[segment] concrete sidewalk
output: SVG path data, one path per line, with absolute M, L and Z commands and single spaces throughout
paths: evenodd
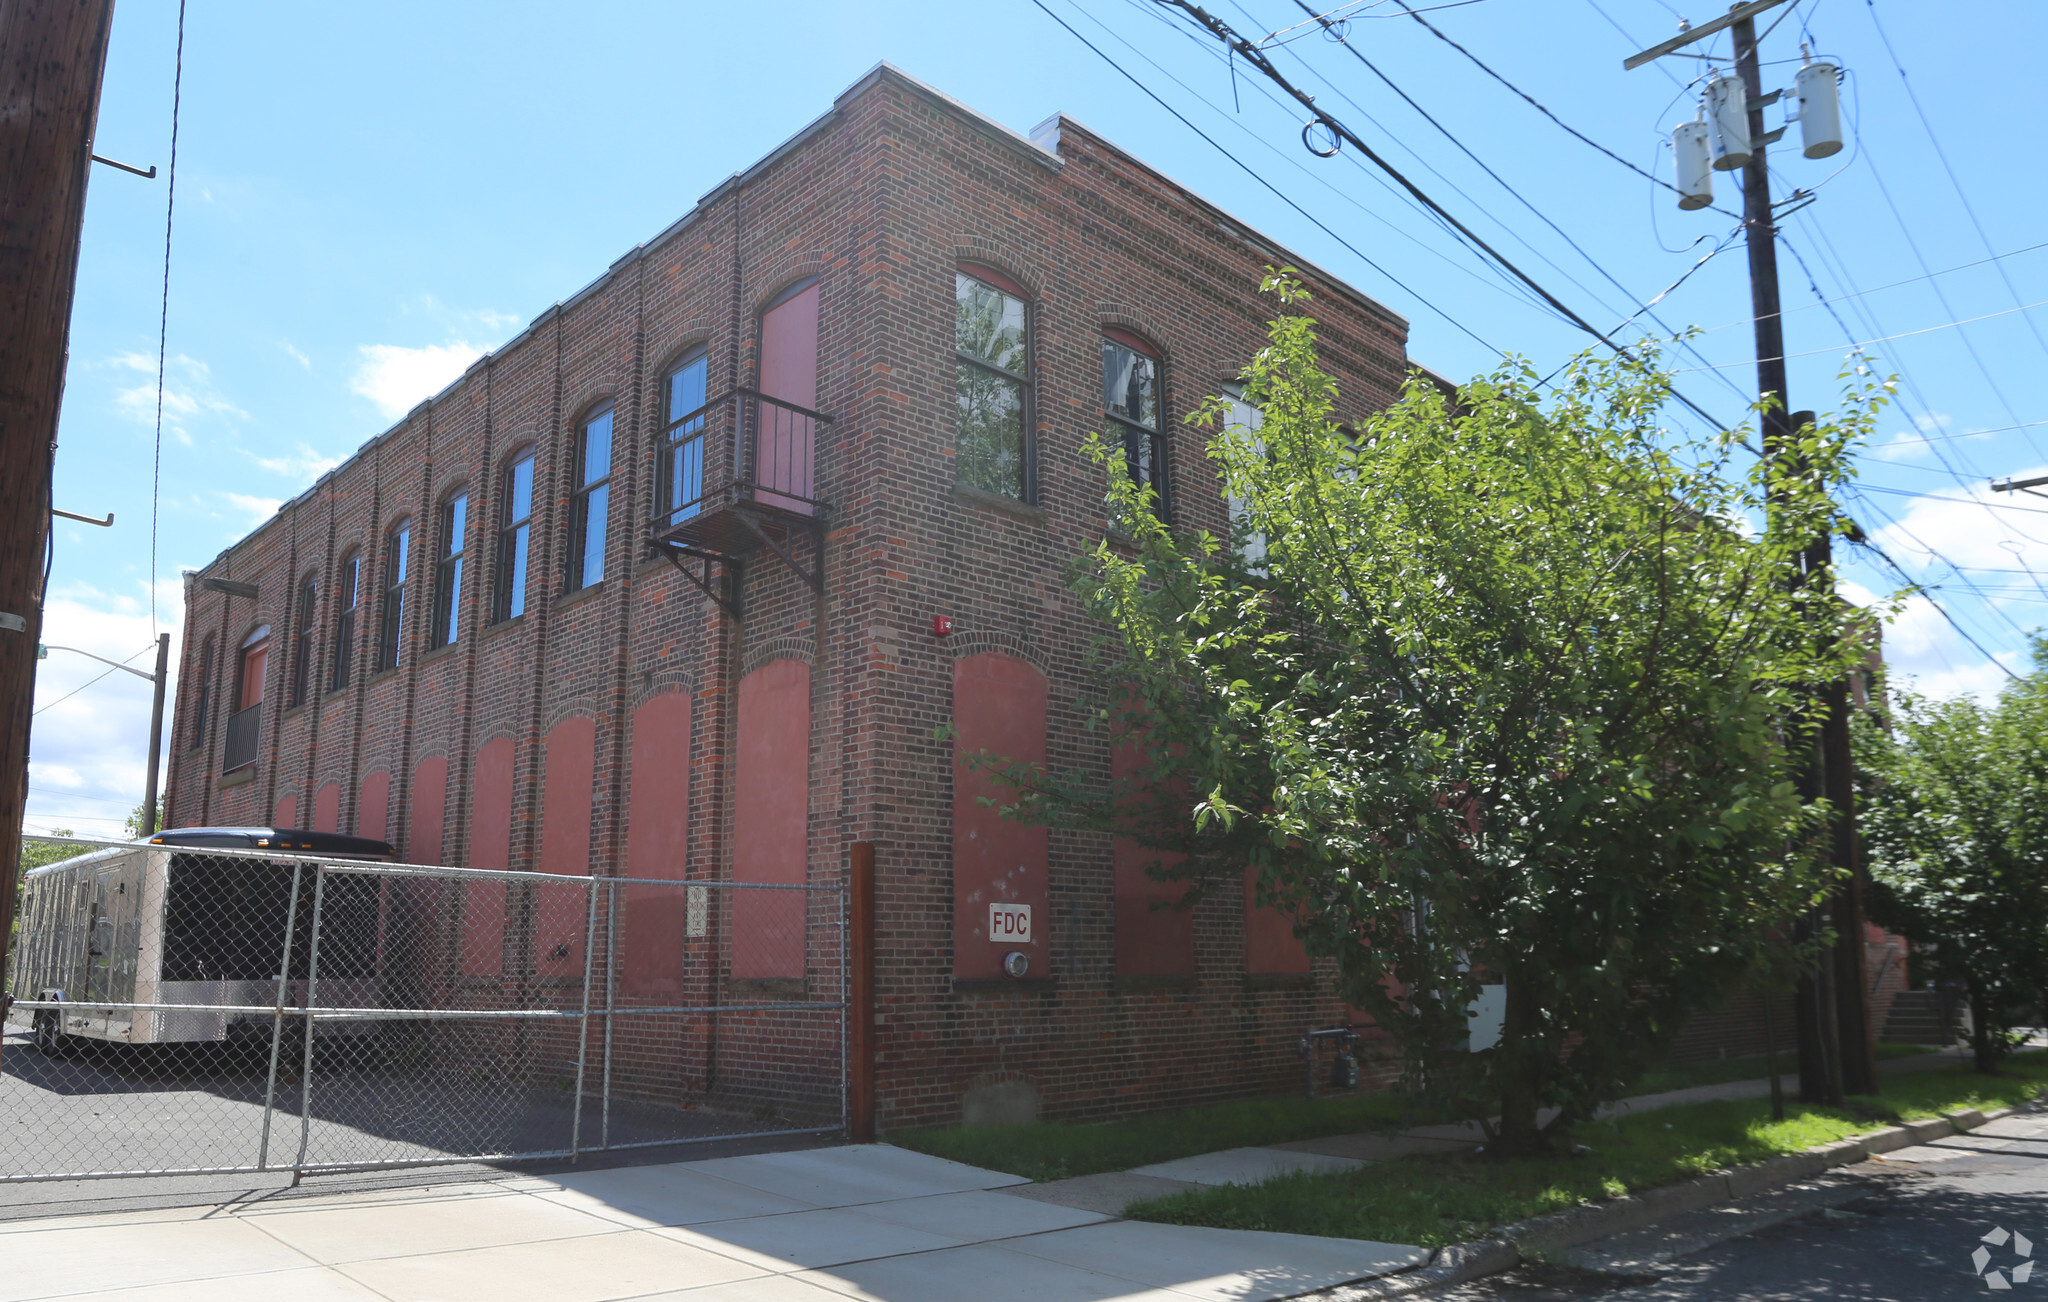
M 667 1298 L 697 1302 L 954 1302 L 970 1298 L 1071 1302 L 1124 1298 L 1149 1302 L 1263 1302 L 1418 1266 L 1430 1255 L 1422 1248 L 1340 1239 L 1123 1222 L 1096 1212 L 1012 1196 L 1021 1179 L 883 1145 L 864 1144 L 541 1177 L 516 1176 L 469 1184 L 19 1222 L 0 1227 L 0 1299 L 147 1299 L 151 1302 L 466 1302 L 578 1302 Z

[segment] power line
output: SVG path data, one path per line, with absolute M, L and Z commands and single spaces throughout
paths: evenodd
M 1866 0 L 1866 9 L 1885 49 L 1891 58 L 1909 99 L 1963 207 L 1987 252 L 1993 252 L 1991 241 L 1946 152 L 1943 148 L 1879 17 L 1873 0 Z M 2016 305 L 2022 300 L 2019 291 L 2001 262 L 1999 266 L 2000 275 Z M 2044 339 L 2037 324 L 2028 317 L 2029 330 L 2044 353 L 2048 355 L 2048 341 Z
M 1483 71 L 1570 135 L 1633 172 L 1674 193 L 1678 193 L 1675 186 L 1604 146 L 1572 127 L 1518 86 L 1508 80 L 1464 46 L 1421 17 L 1421 11 L 1410 8 L 1405 0 L 1396 0 L 1411 18 L 1463 55 Z M 1729 216 L 1740 216 L 1715 208 Z
M 1173 107 L 1115 60 L 1056 14 L 1040 0 L 1032 0 L 1033 4 L 1157 104 L 1287 205 L 1385 277 L 1491 353 L 1502 356 L 1502 351 L 1490 343 L 1396 276 L 1314 216 Z
M 2033 421 L 2015 425 L 1978 430 L 1968 430 L 1950 434 L 1896 438 L 1884 446 L 1914 443 L 1937 443 L 1979 437 L 2048 425 L 2048 421 Z
M 1857 541 L 1856 545 L 1876 555 L 1896 572 L 1909 588 L 1919 595 L 1975 649 L 2010 678 L 2016 680 L 2020 677 L 2003 663 L 1957 620 L 1933 595 L 1928 589 L 1915 580 L 1880 547 L 1867 539 Z
M 1859 350 L 1867 345 L 1926 334 L 1967 325 L 2048 305 L 2048 299 L 2040 302 L 1960 320 L 1954 320 L 1930 327 L 1852 342 L 1849 346 L 1852 350 Z M 1750 361 L 1744 361 L 1683 369 L 1673 373 L 1690 373 L 1752 365 Z M 1778 360 L 1809 356 L 1836 351 L 1833 347 L 1783 354 Z
M 1633 354 L 1590 323 L 1478 236 L 1370 147 L 1341 121 L 1315 105 L 1314 99 L 1297 89 L 1258 47 L 1249 42 L 1228 25 L 1187 0 L 1153 0 L 1159 4 L 1181 10 L 1289 94 L 1340 140 L 1353 146 L 1403 188 L 1453 226 L 1572 323 L 1625 357 L 1633 359 Z M 1671 394 L 1711 424 L 1719 425 L 1712 415 L 1673 388 Z
M 167 194 L 156 406 L 153 454 L 150 550 L 150 615 L 153 635 L 157 629 L 157 605 L 158 543 L 163 412 L 167 354 L 167 334 L 178 134 L 182 84 L 182 51 L 185 29 L 185 0 L 179 0 L 169 161 L 167 172 Z
M 49 704 L 33 711 L 33 715 L 39 715 L 51 709 L 99 682 L 115 672 L 117 667 L 111 667 Z M 150 645 L 126 658 L 125 663 L 156 649 L 153 641 Z
M 1934 277 L 1947 275 L 1997 262 L 2023 254 L 2048 248 L 2048 242 L 2043 242 L 1941 270 L 1926 275 L 1912 277 L 1843 294 L 1831 298 L 1820 294 L 1816 303 L 1784 310 L 1785 315 L 1821 307 L 1830 307 L 1836 302 L 1850 300 L 1925 281 Z M 1750 324 L 1755 320 L 1751 317 L 1703 329 L 1701 333 L 1706 334 Z

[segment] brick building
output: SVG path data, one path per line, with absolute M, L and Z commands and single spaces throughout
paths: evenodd
M 1294 1084 L 1296 1036 L 1344 1016 L 1281 919 L 1229 898 L 1175 911 L 1133 845 L 1006 823 L 975 802 L 988 787 L 956 758 L 979 749 L 1110 770 L 1107 742 L 1086 728 L 1088 629 L 1064 587 L 1068 566 L 1106 530 L 1101 472 L 1080 453 L 1090 430 L 1118 438 L 1177 526 L 1226 529 L 1226 504 L 1187 411 L 1231 382 L 1260 345 L 1271 305 L 1256 292 L 1265 266 L 1295 265 L 1315 292 L 1326 362 L 1357 414 L 1391 402 L 1406 371 L 1405 322 L 1064 116 L 1022 137 L 883 64 L 838 98 L 830 110 L 395 425 L 190 579 L 169 786 L 168 825 L 297 825 L 390 839 L 409 862 L 672 879 L 837 881 L 856 842 L 876 846 L 876 1095 L 883 1128 L 1025 1112 L 1081 1119 Z M 801 982 L 805 957 L 760 944 L 728 974 L 732 981 Z M 1030 910 L 1029 939 L 989 936 L 993 904 L 1008 927 Z

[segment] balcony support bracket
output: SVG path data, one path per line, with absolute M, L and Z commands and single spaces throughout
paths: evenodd
M 774 552 L 790 570 L 806 583 L 816 593 L 822 595 L 822 564 L 816 572 L 808 571 L 798 562 L 790 551 L 756 520 L 750 511 L 741 510 L 736 513 L 741 523 L 761 542 Z M 815 541 L 822 543 L 821 532 L 814 527 L 811 531 Z M 822 561 L 822 546 L 816 546 L 813 555 Z
M 655 542 L 654 549 L 667 559 L 675 569 L 736 620 L 742 617 L 740 577 L 743 562 L 738 558 L 686 547 L 673 543 Z M 691 561 L 701 562 L 702 574 L 692 567 Z M 712 566 L 718 564 L 720 572 L 714 576 Z

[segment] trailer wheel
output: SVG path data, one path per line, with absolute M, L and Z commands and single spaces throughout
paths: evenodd
M 68 1056 L 70 1038 L 61 1030 L 58 1013 L 53 1010 L 40 1010 L 34 1014 L 33 1029 L 33 1045 L 45 1057 L 59 1058 Z

